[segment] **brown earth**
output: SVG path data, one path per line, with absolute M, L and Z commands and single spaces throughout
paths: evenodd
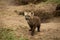
M 13 29 L 15 32 L 17 37 L 22 36 L 29 39 L 30 40 L 60 40 L 60 17 L 55 18 L 51 19 L 50 18 L 48 23 L 41 23 L 41 32 L 38 32 L 36 31 L 34 36 L 31 36 L 29 31 L 29 27 L 27 21 L 26 21 L 24 16 L 22 16 L 16 15 L 18 14 L 13 11 L 16 10 L 21 10 L 19 9 L 24 10 L 23 7 L 24 6 L 15 7 L 17 6 L 5 6 L 5 9 L 4 6 L 2 10 L 0 7 L 0 27 Z

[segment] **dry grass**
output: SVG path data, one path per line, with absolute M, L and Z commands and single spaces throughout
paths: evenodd
M 26 6 L 6 6 L 6 7 L 4 7 L 3 12 L 1 8 L 1 11 L 0 11 L 0 27 L 3 27 L 4 28 L 12 29 L 14 32 L 17 38 L 18 37 L 19 38 L 22 35 L 22 37 L 24 37 L 24 38 L 28 38 L 29 40 L 59 40 L 60 39 L 60 17 L 59 18 L 49 19 L 49 23 L 43 23 L 41 24 L 41 32 L 38 33 L 36 30 L 35 35 L 33 36 L 30 35 L 30 32 L 28 31 L 29 30 L 29 27 L 25 19 L 24 16 L 19 16 L 19 15 L 17 15 L 17 13 L 14 12 L 14 10 L 19 10 L 19 11 L 23 11 L 29 9 L 31 6 L 30 7 L 27 5 Z M 34 8 L 36 7 L 39 8 L 37 7 L 38 5 L 34 7 Z M 52 7 L 51 5 L 50 7 Z M 32 8 L 31 9 L 32 10 Z M 48 6 L 49 7 L 49 6 Z M 27 7 L 27 8 L 26 7 Z M 43 7 L 44 8 L 44 7 Z M 49 9 L 50 9 L 50 8 Z M 34 10 L 34 9 L 33 10 Z

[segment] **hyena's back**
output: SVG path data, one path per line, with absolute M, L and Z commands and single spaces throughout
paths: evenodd
M 41 22 L 39 17 L 37 16 L 33 16 L 33 18 L 30 18 L 29 23 L 31 25 L 36 25 L 36 26 L 40 25 Z

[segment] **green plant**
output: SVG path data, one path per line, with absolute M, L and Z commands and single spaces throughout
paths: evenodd
M 17 38 L 19 37 L 15 37 L 17 36 L 15 35 L 13 30 L 4 28 L 0 28 L 0 40 L 28 40 L 28 39 L 21 37 Z
M 19 39 L 20 40 L 29 40 L 27 38 L 23 37 L 23 35 L 21 35 Z
M 0 40 L 15 40 L 16 39 L 13 32 L 12 31 L 12 30 L 4 28 L 0 28 Z
M 60 0 L 49 0 L 46 2 L 51 2 L 55 3 L 60 4 Z

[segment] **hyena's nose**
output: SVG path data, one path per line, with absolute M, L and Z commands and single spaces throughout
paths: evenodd
M 28 20 L 29 20 L 30 16 L 25 16 L 25 19 Z

